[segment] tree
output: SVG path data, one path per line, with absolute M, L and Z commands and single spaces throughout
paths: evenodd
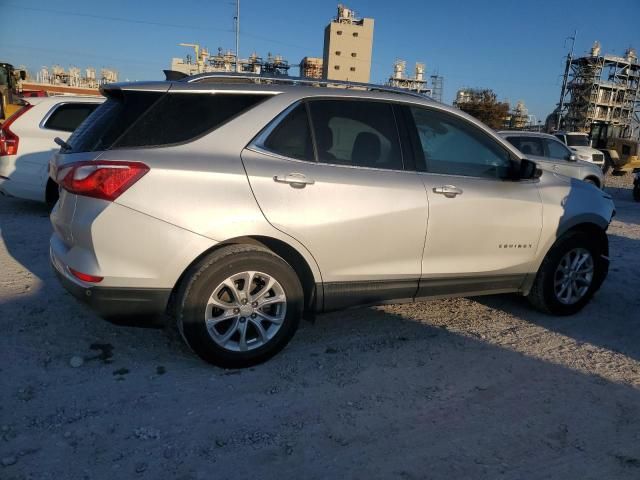
M 495 93 L 489 89 L 466 89 L 460 91 L 454 104 L 458 108 L 481 121 L 491 128 L 496 129 L 502 128 L 505 120 L 509 114 L 509 104 L 505 102 L 499 102 Z

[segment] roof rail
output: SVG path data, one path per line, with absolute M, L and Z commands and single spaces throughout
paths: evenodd
M 400 88 L 380 85 L 365 83 L 336 80 L 318 79 L 313 79 L 301 77 L 281 76 L 265 76 L 253 74 L 233 73 L 222 73 L 212 72 L 193 75 L 178 80 L 179 82 L 192 83 L 197 83 L 205 81 L 220 81 L 229 80 L 236 81 L 241 80 L 250 83 L 257 83 L 312 86 L 351 88 L 393 93 L 411 96 L 434 101 L 428 96 Z

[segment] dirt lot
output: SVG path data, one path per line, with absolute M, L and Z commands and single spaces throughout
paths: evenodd
M 227 478 L 382 478 L 639 479 L 640 471 L 640 205 L 630 201 L 629 178 L 613 179 L 618 214 L 610 229 L 612 260 L 610 275 L 599 294 L 583 312 L 571 318 L 554 319 L 532 311 L 523 299 L 511 296 L 449 300 L 348 311 L 319 317 L 315 325 L 305 322 L 288 349 L 267 364 L 244 371 L 226 371 L 204 364 L 188 351 L 174 331 L 120 327 L 102 321 L 64 292 L 52 275 L 46 258 L 50 227 L 44 207 L 0 197 L 0 479 Z

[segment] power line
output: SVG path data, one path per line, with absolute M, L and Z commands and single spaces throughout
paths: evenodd
M 4 7 L 7 7 L 20 10 L 35 11 L 60 15 L 65 15 L 103 20 L 122 22 L 146 25 L 188 29 L 193 30 L 211 31 L 230 32 L 232 30 L 184 24 L 177 24 L 151 21 L 110 16 L 80 13 L 68 11 L 45 8 L 33 7 L 11 4 L 5 4 Z

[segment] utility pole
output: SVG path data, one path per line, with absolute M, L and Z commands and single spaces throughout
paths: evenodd
M 240 27 L 240 0 L 236 0 L 236 8 L 235 25 L 236 43 L 235 47 L 236 53 L 236 72 L 239 73 L 240 71 L 240 56 L 239 49 Z
M 561 91 L 560 100 L 558 105 L 558 109 L 556 126 L 556 130 L 559 130 L 561 126 L 562 109 L 564 108 L 564 100 L 566 93 L 566 89 L 568 81 L 568 77 L 573 57 L 575 42 L 577 34 L 575 29 L 573 36 L 568 38 L 572 40 L 572 43 L 570 51 L 567 57 L 565 69 Z

